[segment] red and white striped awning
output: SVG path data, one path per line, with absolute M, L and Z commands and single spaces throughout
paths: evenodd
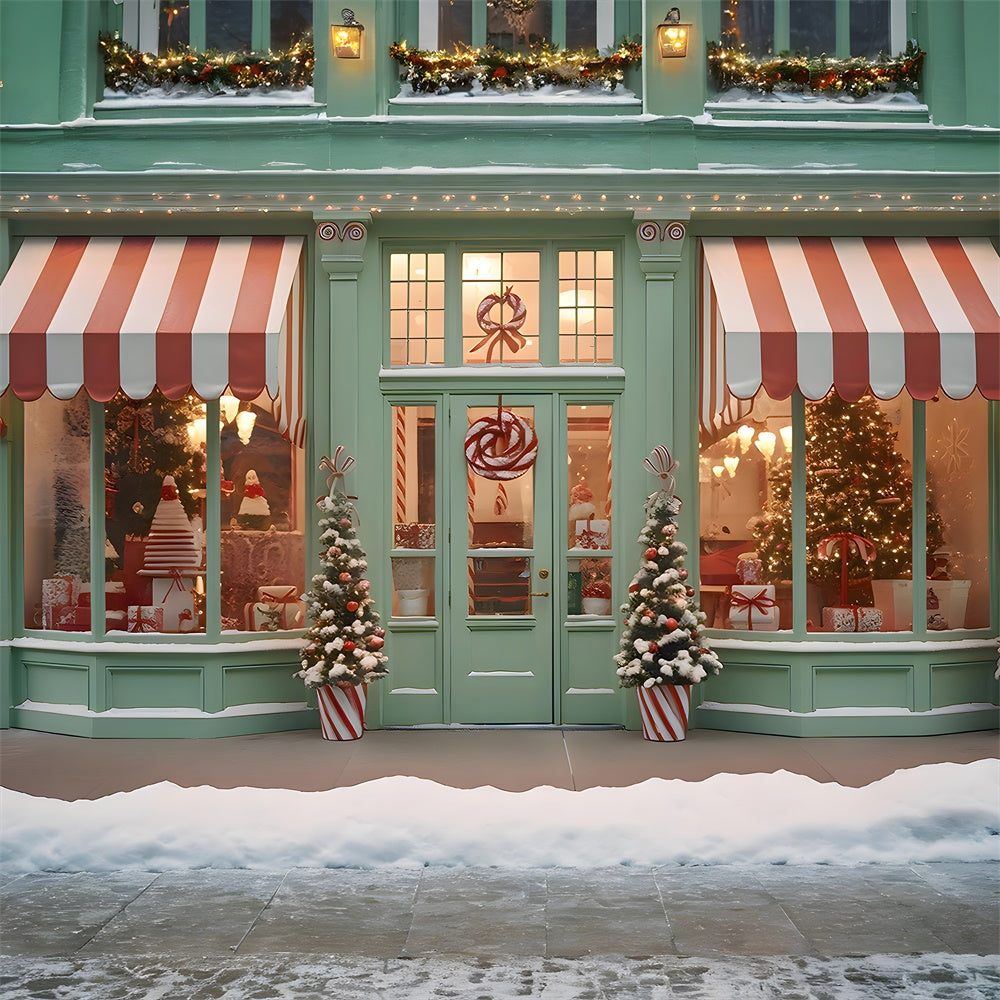
M 83 387 L 91 398 L 104 403 L 121 390 L 134 399 L 145 399 L 155 388 L 171 400 L 192 392 L 203 399 L 215 399 L 227 392 L 247 401 L 266 393 L 273 400 L 281 429 L 298 444 L 303 436 L 301 352 L 302 312 L 301 237 L 66 237 L 25 239 L 0 288 L 0 394 L 9 387 L 19 399 L 34 400 L 47 390 L 59 399 L 69 399 Z
M 905 388 L 914 399 L 927 400 L 942 390 L 948 397 L 963 399 L 977 389 L 988 399 L 1000 399 L 1000 259 L 990 240 L 975 238 L 810 237 L 798 238 L 735 237 L 702 239 L 711 297 L 716 301 L 726 344 L 710 346 L 705 359 L 715 358 L 716 372 L 703 370 L 703 381 L 718 381 L 718 365 L 724 365 L 725 383 L 733 396 L 748 400 L 763 386 L 770 398 L 785 399 L 797 388 L 809 399 L 823 398 L 833 387 L 845 400 L 856 400 L 869 390 L 880 399 L 891 399 Z M 726 396 L 715 389 L 716 407 Z

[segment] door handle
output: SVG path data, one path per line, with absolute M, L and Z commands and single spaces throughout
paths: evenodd
M 536 597 L 546 597 L 550 596 L 549 592 L 532 592 L 529 596 Z

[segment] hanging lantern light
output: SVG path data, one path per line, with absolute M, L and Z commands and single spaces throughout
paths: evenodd
M 667 13 L 663 22 L 657 26 L 657 38 L 661 58 L 686 58 L 689 32 L 691 24 L 680 24 L 680 12 L 678 7 L 672 7 Z

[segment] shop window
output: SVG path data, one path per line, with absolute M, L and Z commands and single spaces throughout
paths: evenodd
M 305 580 L 305 545 L 304 522 L 305 500 L 304 450 L 292 446 L 280 433 L 269 405 L 242 403 L 232 397 L 223 397 L 219 416 L 221 517 L 220 552 L 221 576 L 221 631 L 276 631 L 305 627 L 305 606 L 300 600 Z
M 392 253 L 390 257 L 390 359 L 393 366 L 432 364 L 442 364 L 444 360 L 444 253 Z
M 721 0 L 721 10 L 723 39 L 726 44 L 745 46 L 747 51 L 756 56 L 789 51 L 810 55 L 873 56 L 902 50 L 905 44 L 905 6 L 902 0 Z
M 613 361 L 614 335 L 614 298 L 613 252 L 609 251 L 580 250 L 559 252 L 559 350 L 561 363 L 587 362 L 607 364 Z
M 89 631 L 91 627 L 90 598 L 90 487 L 90 428 L 88 400 L 83 394 L 65 402 L 47 394 L 24 406 L 24 439 L 25 457 L 23 505 L 24 517 L 24 627 L 63 631 Z
M 485 0 L 421 0 L 420 48 L 429 49 L 451 49 L 456 46 L 488 44 L 508 51 L 525 51 L 530 46 L 547 42 L 571 48 L 606 48 L 614 41 L 614 0 L 564 0 L 560 3 L 543 0 L 531 5 Z
M 530 363 L 539 361 L 539 254 L 535 252 L 474 252 L 462 254 L 462 312 L 463 359 L 466 364 Z
M 928 574 L 927 588 L 927 625 L 929 632 L 967 628 L 987 628 L 990 624 L 989 585 L 989 492 L 984 485 L 989 481 L 988 462 L 988 417 L 986 403 L 975 395 L 958 402 L 942 395 L 926 404 L 926 430 Z M 930 547 L 939 536 L 942 543 L 936 548 Z
M 610 549 L 612 538 L 612 406 L 607 404 L 567 405 L 567 474 L 568 535 L 566 608 L 569 615 L 592 615 L 609 616 L 612 611 L 612 560 L 597 553 Z
M 436 408 L 431 405 L 403 405 L 391 407 L 393 468 L 392 501 L 393 508 L 392 570 L 393 582 L 392 617 L 418 617 L 433 616 L 435 612 L 436 500 Z
M 761 390 L 741 422 L 725 436 L 702 445 L 699 464 L 701 602 L 709 627 L 769 631 L 792 628 L 791 478 L 793 437 L 790 400 L 774 401 Z M 762 539 L 773 536 L 774 542 L 763 551 Z M 762 529 L 769 524 L 770 534 Z
M 120 393 L 105 406 L 105 528 L 108 546 L 105 570 L 107 627 L 109 632 L 172 633 L 204 631 L 204 617 L 198 615 L 194 595 L 205 590 L 204 559 L 206 485 L 204 453 L 200 446 L 205 434 L 206 404 L 192 396 L 173 402 L 157 394 L 137 402 Z

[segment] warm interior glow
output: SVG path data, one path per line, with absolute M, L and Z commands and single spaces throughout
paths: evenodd
M 225 423 L 231 423 L 235 418 L 239 408 L 240 401 L 237 397 L 230 395 L 223 395 L 220 399 L 220 407 Z
M 779 431 L 782 441 L 786 451 L 790 452 L 792 448 L 792 437 L 793 429 L 791 425 L 787 425 L 780 428 Z
M 666 23 L 658 26 L 658 38 L 661 58 L 685 57 L 687 52 L 688 33 L 689 25 Z
M 723 459 L 723 463 L 730 477 L 734 476 L 740 461 L 739 456 L 725 456 Z
M 250 410 L 243 410 L 236 414 L 236 422 L 238 435 L 240 440 L 244 445 L 248 445 L 256 422 L 256 414 Z
M 187 432 L 192 445 L 196 449 L 200 449 L 206 442 L 206 419 L 203 415 L 194 419 L 187 427 Z
M 332 29 L 332 41 L 335 58 L 343 59 L 360 59 L 361 37 L 361 25 L 345 26 L 334 25 Z
M 736 433 L 739 439 L 741 452 L 745 454 L 748 450 L 752 441 L 754 434 L 754 428 L 743 423 L 738 429 Z
M 775 433 L 768 431 L 761 431 L 754 443 L 766 460 L 770 461 L 774 453 L 777 439 Z
M 720 479 L 725 471 L 725 465 L 715 465 L 712 467 L 712 471 L 715 476 Z

